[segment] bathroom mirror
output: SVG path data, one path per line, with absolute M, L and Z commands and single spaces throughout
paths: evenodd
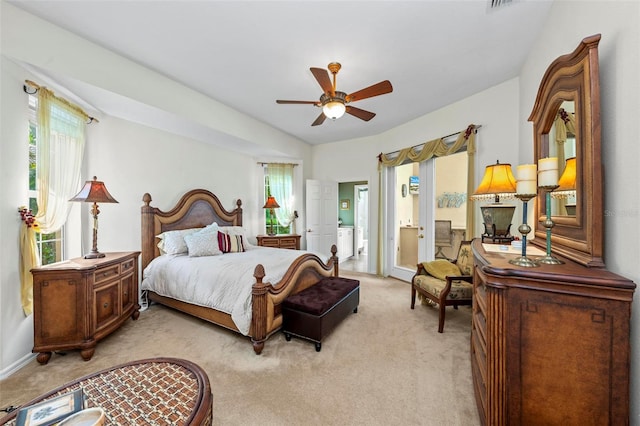
M 586 266 L 593 267 L 603 267 L 603 206 L 602 191 L 603 187 L 601 154 L 599 69 L 597 49 L 601 36 L 597 34 L 584 39 L 573 52 L 562 56 L 553 61 L 543 76 L 529 121 L 533 122 L 534 140 L 534 158 L 536 162 L 541 158 L 558 157 L 558 170 L 561 177 L 568 163 L 573 162 L 575 166 L 575 190 L 552 193 L 550 208 L 552 219 L 555 225 L 552 229 L 552 251 Z M 546 249 L 546 228 L 542 225 L 546 218 L 546 192 L 539 188 L 537 193 L 535 236 L 532 243 Z

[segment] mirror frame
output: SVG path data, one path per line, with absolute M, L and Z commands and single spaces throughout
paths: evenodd
M 572 53 L 558 57 L 549 67 L 543 76 L 532 112 L 528 120 L 533 122 L 534 140 L 534 158 L 537 165 L 538 160 L 549 156 L 549 133 L 552 127 L 558 110 L 563 101 L 574 101 L 576 117 L 576 144 L 577 172 L 576 187 L 577 199 L 575 216 L 551 216 L 554 223 L 551 234 L 551 244 L 552 252 L 589 267 L 604 267 L 603 254 L 603 174 L 601 160 L 601 138 L 598 46 L 601 36 L 597 34 L 584 39 Z M 546 193 L 538 187 L 536 215 L 535 236 L 531 243 L 546 249 L 546 228 L 542 225 L 546 218 Z

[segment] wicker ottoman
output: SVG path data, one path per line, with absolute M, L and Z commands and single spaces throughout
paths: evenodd
M 321 342 L 350 312 L 357 313 L 359 301 L 359 281 L 341 277 L 325 277 L 315 285 L 285 299 L 282 306 L 283 324 L 283 332 L 287 341 L 291 340 L 292 335 L 314 341 L 317 352 L 321 351 Z
M 202 368 L 188 360 L 172 358 L 152 358 L 119 365 L 81 378 L 58 388 L 23 405 L 28 406 L 82 387 L 87 407 L 102 407 L 106 414 L 106 425 L 154 425 L 161 426 L 190 425 L 207 426 L 212 424 L 212 396 L 208 377 Z M 0 419 L 0 425 L 14 425 L 17 410 Z

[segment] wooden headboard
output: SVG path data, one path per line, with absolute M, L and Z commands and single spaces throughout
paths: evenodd
M 143 197 L 144 204 L 141 208 L 141 253 L 141 271 L 156 257 L 160 255 L 156 236 L 166 231 L 202 227 L 215 222 L 222 226 L 242 226 L 242 215 L 241 200 L 236 200 L 236 208 L 231 211 L 227 211 L 216 196 L 208 190 L 202 189 L 194 189 L 184 194 L 174 208 L 165 212 L 150 205 L 152 199 L 150 193 L 145 193 Z

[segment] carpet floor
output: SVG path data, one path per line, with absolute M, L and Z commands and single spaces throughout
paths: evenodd
M 345 276 L 360 279 L 360 305 L 357 313 L 346 318 L 323 342 L 321 351 L 316 353 L 314 343 L 294 338 L 288 343 L 280 332 L 268 338 L 261 356 L 255 355 L 248 338 L 159 305 L 152 305 L 142 313 L 137 321 L 128 321 L 118 330 L 98 343 L 93 359 L 85 363 L 77 351 L 69 351 L 66 355 L 54 354 L 47 365 L 39 365 L 35 358 L 24 367 L 0 383 L 0 407 L 22 404 L 46 391 L 82 376 L 114 365 L 138 359 L 163 356 L 188 359 L 200 365 L 208 374 L 213 395 L 213 424 L 230 425 L 442 425 L 472 426 L 480 424 L 473 394 L 469 348 L 471 313 L 470 307 L 448 308 L 444 333 L 437 333 L 438 311 L 432 306 L 417 305 L 415 310 L 410 310 L 410 288 L 407 283 L 391 278 L 380 278 L 365 274 L 343 272 Z

